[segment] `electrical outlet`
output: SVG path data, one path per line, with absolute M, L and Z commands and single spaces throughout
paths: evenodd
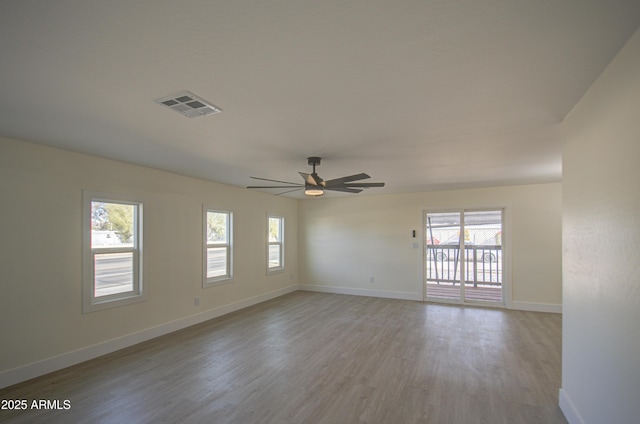
M 371 283 L 374 283 L 375 279 L 372 275 L 369 279 L 370 284 Z
M 199 297 L 195 297 L 194 300 L 194 306 L 199 306 L 200 302 L 200 301 Z

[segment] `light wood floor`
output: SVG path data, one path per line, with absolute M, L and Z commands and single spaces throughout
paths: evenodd
M 567 423 L 557 405 L 560 383 L 561 315 L 432 304 L 418 302 L 299 291 L 252 307 L 1 391 L 0 399 L 29 399 L 70 400 L 71 410 L 0 411 L 1 423 L 241 423 L 321 423 L 331 424 L 354 423 L 463 423 Z

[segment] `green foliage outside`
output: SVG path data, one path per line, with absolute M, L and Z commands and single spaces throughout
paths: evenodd
M 280 235 L 281 229 L 281 219 L 279 218 L 269 218 L 269 242 L 277 242 L 281 241 L 281 233 Z
M 96 202 L 92 202 L 92 230 L 103 230 L 114 231 L 122 243 L 131 243 L 134 231 L 134 222 L 135 206 L 131 205 L 115 203 Z
M 227 243 L 227 226 L 228 213 L 208 212 L 207 215 L 207 242 L 218 242 Z

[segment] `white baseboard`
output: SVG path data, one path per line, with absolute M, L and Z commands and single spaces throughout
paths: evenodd
M 419 293 L 378 290 L 365 289 L 318 285 L 300 285 L 300 290 L 309 291 L 329 293 L 365 296 L 386 298 L 421 301 L 422 297 Z M 532 303 L 528 302 L 511 302 L 509 309 L 538 312 L 558 313 L 562 313 L 562 305 L 558 304 Z M 454 303 L 458 305 L 461 303 Z
M 0 372 L 0 389 L 74 365 L 160 336 L 245 308 L 298 290 L 299 286 L 295 285 L 266 293 L 199 313 L 120 337 L 102 342 L 19 367 Z
M 562 313 L 562 305 L 560 304 L 533 303 L 529 302 L 525 302 L 513 301 L 509 306 L 510 309 L 537 312 L 558 313 Z
M 416 293 L 365 289 L 315 285 L 300 285 L 298 289 L 305 291 L 321 292 L 325 293 L 342 294 L 364 296 L 385 298 L 422 301 L 421 294 Z
M 563 413 L 569 424 L 584 424 L 583 420 L 564 389 L 560 388 L 559 391 L 559 406 Z

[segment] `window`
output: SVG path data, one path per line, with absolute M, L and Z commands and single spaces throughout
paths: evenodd
M 284 268 L 283 260 L 284 242 L 284 218 L 276 216 L 268 216 L 268 271 L 270 272 L 283 270 Z
M 84 203 L 83 284 L 83 312 L 89 312 L 144 300 L 142 280 L 142 202 L 116 199 L 107 196 L 85 193 Z
M 205 209 L 204 228 L 204 280 L 203 285 L 204 287 L 213 285 L 218 282 L 232 278 L 231 266 L 232 262 L 231 242 L 232 238 L 231 226 L 232 222 L 232 216 L 231 212 L 219 211 L 209 209 Z

